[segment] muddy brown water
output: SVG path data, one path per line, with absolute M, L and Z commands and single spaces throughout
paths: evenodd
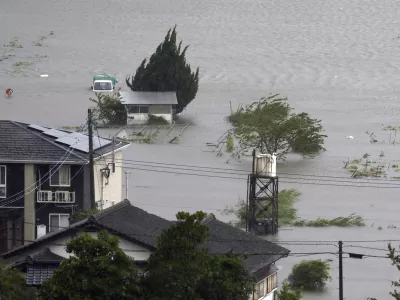
M 9 58 L 0 61 L 0 91 L 10 87 L 14 90 L 13 98 L 0 100 L 0 118 L 54 126 L 78 125 L 84 122 L 92 94 L 89 90 L 92 76 L 101 71 L 113 73 L 123 82 L 124 77 L 135 70 L 143 58 L 149 56 L 164 36 L 168 28 L 177 23 L 179 37 L 190 45 L 187 59 L 192 65 L 201 67 L 200 90 L 196 99 L 181 116 L 181 122 L 193 123 L 176 145 L 166 143 L 133 145 L 125 151 L 126 167 L 129 172 L 129 198 L 133 204 L 166 218 L 172 218 L 178 210 L 194 211 L 200 209 L 215 213 L 221 220 L 230 220 L 228 216 L 221 216 L 219 210 L 246 196 L 246 171 L 251 170 L 249 161 L 225 163 L 227 155 L 216 157 L 205 143 L 215 143 L 228 127 L 223 118 L 229 113 L 229 104 L 249 103 L 271 92 L 287 96 L 295 109 L 305 111 L 322 120 L 328 136 L 326 143 L 327 152 L 312 161 L 294 156 L 279 164 L 280 188 L 296 188 L 303 194 L 296 206 L 301 217 L 308 218 L 346 216 L 354 212 L 366 218 L 367 226 L 363 228 L 295 228 L 282 230 L 273 239 L 281 241 L 344 241 L 399 239 L 399 230 L 386 228 L 390 225 L 400 226 L 398 198 L 400 183 L 392 188 L 358 187 L 354 180 L 345 188 L 337 181 L 348 180 L 348 173 L 341 167 L 348 157 L 357 158 L 367 152 L 376 156 L 384 149 L 386 162 L 398 160 L 398 147 L 385 144 L 370 145 L 365 131 L 379 133 L 382 125 L 397 124 L 399 113 L 399 42 L 397 29 L 400 11 L 398 2 L 393 0 L 363 1 L 338 0 L 328 3 L 316 0 L 260 1 L 216 0 L 183 1 L 125 0 L 72 1 L 62 0 L 29 1 L 25 0 L 1 0 L 0 5 L 0 45 L 16 40 L 13 47 L 3 47 L 0 54 Z M 386 259 L 369 257 L 361 260 L 344 259 L 345 299 L 360 300 L 371 296 L 389 300 L 390 281 L 398 275 Z M 338 263 L 335 255 L 294 256 L 278 261 L 281 280 L 287 275 L 292 265 L 304 259 L 315 258 L 332 259 L 332 280 L 323 294 L 308 294 L 305 299 L 338 299 Z M 345 251 L 381 256 L 387 252 L 368 248 L 386 248 L 386 242 L 355 243 L 345 242 Z M 338 251 L 333 242 L 319 242 L 326 245 L 295 245 L 289 242 L 285 246 L 294 253 Z M 176 169 L 176 164 L 228 169 L 224 174 L 185 167 L 189 171 Z M 135 161 L 170 163 L 154 167 L 134 165 Z M 220 177 L 194 176 L 180 173 L 206 174 Z M 23 62 L 22 67 L 13 67 L 17 62 Z M 49 78 L 41 78 L 40 74 L 48 74 Z M 344 138 L 349 135 L 355 136 L 352 140 Z M 304 174 L 295 177 L 287 174 Z M 387 135 L 380 134 L 383 140 Z

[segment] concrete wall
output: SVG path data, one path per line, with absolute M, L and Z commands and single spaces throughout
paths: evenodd
M 94 179 L 95 183 L 95 197 L 96 201 L 103 200 L 103 209 L 107 208 L 123 200 L 122 187 L 123 182 L 122 169 L 122 157 L 123 159 L 122 151 L 118 151 L 114 153 L 115 165 L 115 173 L 112 172 L 112 165 L 109 165 L 110 171 L 110 175 L 108 181 L 102 174 L 101 169 L 105 168 L 107 164 L 112 162 L 112 153 L 106 156 L 95 161 Z
M 34 164 L 25 164 L 24 169 L 24 191 L 25 189 L 24 198 L 24 236 L 25 244 L 31 243 L 28 241 L 34 241 L 36 238 L 35 230 L 36 218 L 35 208 L 36 182 L 36 172 Z

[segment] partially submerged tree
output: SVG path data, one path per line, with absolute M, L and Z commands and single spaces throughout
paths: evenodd
M 300 194 L 297 190 L 293 189 L 285 189 L 280 191 L 279 190 L 278 213 L 278 217 L 279 225 L 289 225 L 297 219 L 297 211 L 292 205 L 299 200 Z M 232 225 L 239 228 L 245 228 L 246 224 L 247 216 L 247 212 L 246 203 L 244 200 L 240 200 L 236 205 L 232 207 L 228 207 L 223 210 L 223 214 L 228 215 L 234 215 L 236 218 L 236 220 L 229 223 Z M 268 212 L 261 213 L 260 219 L 268 215 Z M 260 208 L 256 208 L 257 210 Z
M 176 91 L 177 95 L 178 104 L 176 108 L 176 113 L 180 113 L 195 97 L 198 91 L 199 79 L 199 68 L 193 73 L 190 66 L 186 61 L 185 57 L 188 46 L 182 48 L 182 42 L 177 45 L 176 25 L 174 28 L 169 30 L 163 42 L 157 47 L 156 51 L 150 58 L 148 62 L 145 58 L 136 71 L 135 75 L 126 79 L 127 85 L 134 91 Z
M 280 300 L 301 300 L 302 298 L 301 290 L 292 288 L 285 280 L 282 284 L 282 288 L 281 289 L 277 291 L 277 299 Z
M 390 243 L 388 246 L 389 252 L 389 257 L 391 260 L 393 265 L 400 271 L 400 256 L 393 247 L 392 247 Z M 390 294 L 394 299 L 399 300 L 400 300 L 400 292 L 395 289 L 392 293 L 391 291 Z M 396 281 L 392 281 L 392 286 L 396 287 L 400 287 L 400 280 Z
M 39 299 L 48 300 L 71 299 L 75 300 L 82 299 L 107 300 L 116 299 L 137 300 L 142 299 L 139 284 L 139 278 L 137 272 L 137 268 L 133 260 L 124 253 L 119 247 L 119 238 L 109 235 L 104 231 L 100 231 L 96 239 L 86 234 L 72 240 L 67 245 L 67 252 L 74 255 L 63 261 L 60 266 L 49 280 L 43 283 L 40 290 Z
M 28 287 L 25 282 L 26 278 L 25 279 L 25 274 L 15 269 L 11 268 L 4 268 L 6 267 L 0 263 L 0 299 L 18 299 L 22 300 L 31 299 L 35 299 L 36 289 L 31 287 Z
M 257 148 L 263 153 L 269 154 L 276 153 L 279 159 L 284 159 L 289 152 L 292 152 L 311 157 L 324 150 L 323 146 L 326 135 L 322 134 L 323 130 L 320 120 L 313 119 L 306 113 L 302 113 L 296 114 L 287 102 L 287 98 L 281 98 L 278 94 L 262 98 L 258 101 L 244 107 L 239 108 L 236 112 L 232 112 L 228 119 L 233 127 L 232 131 L 239 143 L 241 149 Z
M 331 268 L 328 262 L 320 260 L 305 260 L 294 266 L 291 273 L 288 277 L 288 282 L 291 287 L 298 288 L 308 291 L 312 291 L 317 290 L 323 288 L 328 280 L 331 280 L 330 271 Z
M 181 212 L 177 214 L 177 223 L 169 227 L 158 237 L 157 250 L 151 254 L 145 269 L 146 274 L 143 280 L 143 284 L 145 295 L 144 299 L 155 300 L 204 299 L 217 300 L 248 300 L 252 287 L 252 280 L 246 269 L 242 258 L 233 254 L 209 256 L 208 251 L 204 244 L 209 234 L 208 226 L 202 222 L 207 215 L 201 211 L 192 214 Z
M 125 125 L 127 121 L 127 115 L 125 107 L 121 102 L 121 95 L 118 92 L 114 93 L 95 93 L 97 99 L 92 98 L 88 99 L 92 102 L 96 103 L 97 107 L 93 110 L 93 119 L 96 123 L 100 122 L 104 124 L 115 125 Z

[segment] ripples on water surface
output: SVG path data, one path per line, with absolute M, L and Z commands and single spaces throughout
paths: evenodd
M 292 158 L 278 167 L 282 180 L 280 188 L 298 188 L 302 193 L 302 199 L 297 205 L 301 216 L 310 218 L 343 216 L 354 212 L 367 218 L 368 226 L 361 229 L 309 229 L 281 230 L 279 240 L 370 240 L 398 238 L 399 230 L 385 228 L 390 224 L 399 225 L 398 189 L 359 188 L 285 183 L 287 172 L 325 176 L 348 176 L 341 167 L 347 157 L 358 157 L 366 152 L 377 153 L 384 147 L 387 160 L 398 159 L 398 148 L 369 144 L 364 131 L 378 131 L 382 124 L 389 125 L 398 123 L 399 61 L 400 34 L 397 30 L 400 15 L 399 2 L 392 0 L 352 0 L 332 1 L 300 0 L 274 1 L 242 0 L 154 1 L 150 0 L 44 1 L 2 0 L 0 4 L 0 44 L 8 44 L 15 36 L 24 47 L 13 52 L 16 56 L 0 62 L 0 89 L 14 88 L 14 97 L 0 102 L 0 118 L 18 120 L 56 126 L 81 124 L 84 120 L 91 94 L 88 90 L 92 74 L 103 71 L 114 73 L 121 78 L 135 70 L 143 58 L 149 56 L 164 36 L 168 28 L 177 23 L 179 37 L 189 44 L 188 60 L 192 65 L 201 67 L 201 81 L 199 95 L 183 114 L 183 118 L 195 123 L 178 145 L 132 145 L 125 155 L 125 159 L 153 161 L 249 170 L 249 164 L 224 164 L 224 158 L 217 158 L 206 152 L 205 142 L 214 142 L 228 128 L 222 118 L 229 113 L 229 100 L 234 104 L 253 101 L 270 92 L 279 92 L 288 97 L 293 106 L 322 119 L 329 137 L 326 144 L 328 151 L 321 157 L 311 161 Z M 132 203 L 164 217 L 172 218 L 179 207 L 186 210 L 207 209 L 223 219 L 216 210 L 233 203 L 246 194 L 246 181 L 131 170 L 130 195 Z M 345 259 L 345 298 L 359 300 L 371 296 L 389 300 L 390 281 L 397 274 L 384 259 L 367 258 L 363 260 Z M 337 260 L 333 257 L 333 279 L 323 299 L 337 299 Z M 29 61 L 37 55 L 43 58 L 22 73 L 10 74 L 16 61 Z M 337 251 L 334 246 L 286 246 L 294 252 Z M 282 279 L 287 273 L 292 263 L 299 262 L 302 258 L 293 257 L 279 261 Z M 355 252 L 384 255 L 384 251 L 350 248 Z M 35 47 L 33 43 L 51 31 L 56 33 L 43 41 L 43 46 Z M 383 248 L 385 243 L 368 243 L 362 245 Z M 355 135 L 355 140 L 345 140 L 346 135 Z M 322 299 L 319 294 L 306 299 Z M 49 74 L 49 78 L 39 78 L 42 73 Z M 382 232 L 376 229 L 381 224 Z

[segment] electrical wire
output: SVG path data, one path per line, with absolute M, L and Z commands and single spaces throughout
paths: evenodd
M 178 167 L 189 168 L 188 170 L 196 169 L 217 170 L 225 171 L 229 171 L 229 173 L 223 172 L 221 174 L 247 175 L 252 171 L 250 170 L 239 169 L 227 168 L 215 167 L 194 165 L 182 164 L 169 163 L 146 161 L 140 160 L 120 159 L 116 159 L 123 163 L 127 162 L 134 165 L 138 165 L 142 164 L 146 166 L 149 165 L 149 166 L 154 165 L 159 168 L 162 165 L 174 167 Z M 309 174 L 295 173 L 289 173 L 279 172 L 279 176 L 281 179 L 282 175 L 291 176 L 312 177 L 334 179 L 345 179 L 348 181 L 360 181 L 357 179 L 349 180 L 349 177 L 341 176 L 316 175 Z M 391 182 L 400 186 L 399 180 L 393 179 L 392 180 L 388 179 L 375 179 L 371 178 L 368 180 L 364 179 L 365 183 L 369 184 L 374 181 L 383 182 Z M 187 170 L 186 168 L 182 170 Z
M 329 186 L 342 187 L 361 188 L 365 188 L 388 189 L 399 189 L 400 185 L 394 186 L 388 186 L 366 185 L 344 184 L 327 183 L 321 182 L 303 182 L 298 180 L 303 180 L 299 178 L 296 181 L 280 180 L 280 182 L 285 183 L 321 186 Z M 223 179 L 246 180 L 246 177 L 240 177 L 222 176 L 206 174 L 192 173 L 177 172 L 158 169 L 150 169 L 142 168 L 128 167 L 124 166 L 120 168 L 142 171 L 162 173 L 165 173 L 177 175 L 182 175 L 193 176 L 213 178 Z

